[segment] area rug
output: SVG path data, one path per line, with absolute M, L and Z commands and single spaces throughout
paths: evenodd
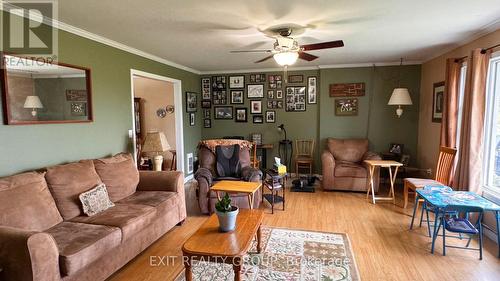
M 324 281 L 343 280 L 350 280 L 355 281 L 360 280 L 359 275 L 347 234 L 343 233 L 336 233 L 318 232 L 278 228 L 262 227 L 262 254 L 256 254 L 256 242 L 254 242 L 249 253 L 245 258 L 241 274 L 242 280 L 254 281 L 261 280 L 299 280 L 307 281 L 320 280 Z M 192 268 L 193 280 L 199 281 L 218 280 L 235 280 L 232 265 L 202 261 L 195 261 Z M 182 271 L 175 281 L 181 281 L 186 280 Z

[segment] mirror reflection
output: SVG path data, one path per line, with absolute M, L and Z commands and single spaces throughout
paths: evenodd
M 61 64 L 52 64 L 40 63 L 35 60 L 8 55 L 3 55 L 3 67 L 4 101 L 6 105 L 6 119 L 8 124 L 14 124 L 88 122 L 92 121 L 90 86 L 90 70 L 84 68 Z

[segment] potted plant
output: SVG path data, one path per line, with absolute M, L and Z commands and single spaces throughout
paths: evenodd
M 238 207 L 234 206 L 231 206 L 231 200 L 227 192 L 224 197 L 218 201 L 215 205 L 216 211 L 217 217 L 218 215 L 219 225 L 220 231 L 224 232 L 228 232 L 234 230 L 236 226 L 236 221 L 237 215 L 239 211 Z

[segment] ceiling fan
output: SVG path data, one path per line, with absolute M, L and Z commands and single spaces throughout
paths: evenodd
M 301 45 L 293 38 L 289 36 L 298 33 L 291 27 L 278 27 L 280 28 L 270 29 L 263 32 L 271 37 L 276 39 L 272 49 L 246 50 L 235 50 L 230 53 L 270 53 L 270 55 L 255 62 L 258 63 L 266 61 L 272 58 L 274 58 L 277 63 L 283 66 L 288 66 L 293 64 L 299 58 L 308 61 L 313 61 L 319 57 L 306 52 L 307 51 L 343 47 L 344 45 L 342 40 L 331 41 L 311 44 Z

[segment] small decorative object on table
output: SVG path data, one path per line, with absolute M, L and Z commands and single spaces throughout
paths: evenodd
M 215 206 L 217 215 L 219 222 L 219 228 L 221 232 L 226 232 L 233 231 L 236 226 L 236 221 L 237 215 L 239 211 L 238 207 L 234 206 L 231 206 L 231 200 L 227 192 L 224 197 L 217 202 Z

